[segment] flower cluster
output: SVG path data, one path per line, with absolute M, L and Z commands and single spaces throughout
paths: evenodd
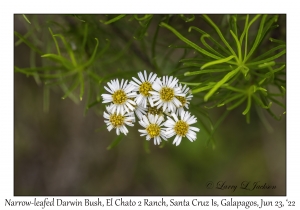
M 196 140 L 196 134 L 200 129 L 191 125 L 197 122 L 196 118 L 187 111 L 189 103 L 193 96 L 187 86 L 182 86 L 176 77 L 170 76 L 164 76 L 160 78 L 154 73 L 151 72 L 148 76 L 146 70 L 144 73 L 140 72 L 138 74 L 138 79 L 133 76 L 133 80 L 129 82 L 122 79 L 120 83 L 118 79 L 110 81 L 104 88 L 108 91 L 109 94 L 102 94 L 103 103 L 110 103 L 110 105 L 106 106 L 106 112 L 104 114 L 105 122 L 109 131 L 116 129 L 117 136 L 121 133 L 127 134 L 128 132 L 126 126 L 133 126 L 137 116 L 139 124 L 144 128 L 138 130 L 141 134 L 141 136 L 146 136 L 146 140 L 154 139 L 154 145 L 159 145 L 162 141 L 162 139 L 166 141 L 171 137 L 175 136 L 173 143 L 177 146 L 181 143 L 182 137 L 186 137 L 192 142 Z

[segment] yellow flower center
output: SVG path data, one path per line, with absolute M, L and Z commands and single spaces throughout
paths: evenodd
M 174 129 L 177 135 L 183 136 L 184 137 L 187 133 L 189 129 L 189 125 L 184 121 L 182 120 L 180 120 L 176 122 Z
M 121 89 L 116 91 L 115 91 L 112 96 L 113 100 L 113 103 L 116 104 L 123 104 L 127 99 L 126 93 L 122 90 Z
M 120 126 L 124 124 L 124 121 L 125 117 L 119 114 L 113 113 L 115 114 L 111 114 L 110 117 L 110 121 L 113 126 L 116 127 Z
M 140 86 L 139 91 L 142 95 L 146 96 L 150 96 L 152 95 L 148 92 L 153 90 L 152 86 L 150 82 L 143 82 Z
M 160 127 L 156 124 L 150 124 L 146 129 L 147 133 L 149 134 L 151 138 L 153 138 L 157 136 L 159 136 L 160 132 Z
M 148 113 L 152 114 L 153 115 L 163 115 L 163 111 L 161 106 L 158 110 L 157 107 L 151 107 L 148 103 Z
M 179 107 L 183 107 L 186 103 L 186 98 L 182 96 L 175 96 L 181 103 L 182 105 Z
M 160 92 L 160 96 L 162 100 L 167 102 L 171 101 L 174 97 L 174 90 L 171 88 L 167 87 L 163 87 Z

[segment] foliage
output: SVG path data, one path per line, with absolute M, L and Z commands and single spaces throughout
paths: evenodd
M 14 67 L 15 73 L 21 73 L 34 78 L 36 82 L 44 88 L 44 110 L 49 111 L 49 91 L 53 88 L 60 87 L 63 92 L 62 99 L 71 98 L 76 104 L 83 100 L 86 104 L 85 113 L 91 108 L 102 115 L 104 107 L 101 103 L 101 95 L 104 91 L 103 87 L 110 79 L 121 78 L 131 79 L 139 71 L 146 69 L 160 75 L 174 75 L 191 87 L 195 102 L 191 106 L 197 116 L 201 130 L 208 133 L 208 143 L 214 144 L 213 135 L 216 129 L 231 112 L 239 107 L 243 107 L 242 115 L 246 115 L 246 121 L 250 124 L 250 113 L 254 110 L 266 125 L 263 109 L 275 119 L 280 121 L 281 117 L 272 110 L 273 104 L 279 105 L 285 114 L 285 104 L 283 100 L 286 93 L 286 71 L 285 56 L 286 50 L 284 25 L 279 28 L 279 23 L 284 23 L 284 15 L 224 15 L 220 16 L 210 15 L 121 15 L 22 15 L 18 16 L 26 27 L 26 32 L 15 32 L 16 41 L 15 46 L 26 44 L 30 49 L 30 66 L 26 68 Z M 216 122 L 212 122 L 207 110 L 219 107 L 226 107 L 224 113 Z M 115 145 L 122 139 L 117 139 Z

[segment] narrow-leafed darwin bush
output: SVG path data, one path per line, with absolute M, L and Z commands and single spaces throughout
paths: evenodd
M 44 89 L 44 111 L 49 112 L 49 94 L 52 88 L 61 88 L 62 99 L 70 99 L 76 103 L 86 103 L 84 114 L 93 109 L 99 116 L 99 120 L 104 121 L 108 131 L 116 133 L 116 137 L 108 147 L 109 150 L 133 132 L 139 133 L 141 137 L 135 141 L 144 140 L 146 146 L 149 142 L 162 148 L 167 142 L 178 146 L 183 141 L 205 141 L 213 147 L 217 144 L 213 136 L 226 117 L 230 117 L 237 110 L 247 123 L 251 124 L 251 116 L 258 116 L 267 130 L 271 130 L 266 115 L 270 115 L 276 120 L 280 120 L 285 111 L 286 77 L 286 68 L 285 15 L 249 15 L 245 14 L 233 15 L 150 15 L 123 15 L 15 15 L 23 22 L 26 32 L 15 31 L 15 46 L 18 51 L 18 45 L 25 44 L 30 48 L 30 66 L 23 68 L 15 66 L 14 71 L 34 78 L 38 86 Z M 209 113 L 218 109 L 223 111 L 218 119 L 212 120 Z M 209 136 L 205 139 L 197 138 L 202 131 Z M 272 107 L 280 105 L 281 111 L 276 113 Z

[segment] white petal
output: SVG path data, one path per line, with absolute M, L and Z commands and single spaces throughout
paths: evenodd
M 136 82 L 137 82 L 137 84 L 141 85 L 142 84 L 139 80 L 134 77 L 131 78 Z
M 144 82 L 145 82 L 145 80 L 142 73 L 140 72 L 139 71 L 138 75 L 141 81 Z

